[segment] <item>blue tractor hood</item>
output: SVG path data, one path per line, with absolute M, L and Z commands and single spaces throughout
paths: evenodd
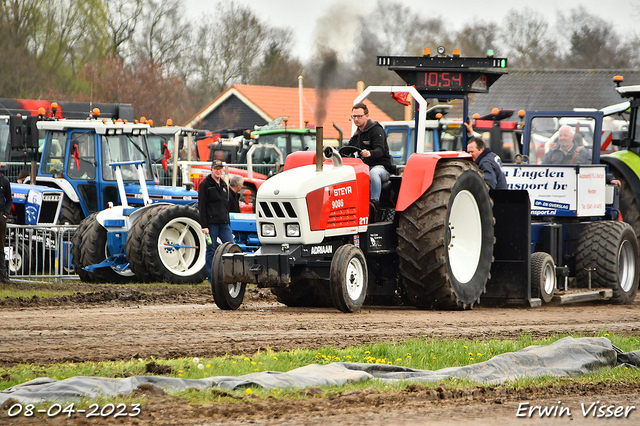
M 190 204 L 198 200 L 198 192 L 191 190 L 187 190 L 183 188 L 167 186 L 159 186 L 149 185 L 147 188 L 150 199 L 154 202 L 170 202 L 176 204 Z M 125 183 L 125 190 L 127 197 L 128 204 L 138 204 L 142 197 L 142 191 L 139 184 Z

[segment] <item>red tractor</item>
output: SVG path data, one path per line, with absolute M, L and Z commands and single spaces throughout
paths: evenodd
M 212 290 L 217 305 L 223 309 L 236 309 L 240 306 L 247 282 L 270 288 L 279 301 L 289 306 L 334 306 L 345 313 L 359 310 L 367 298 L 373 304 L 390 304 L 399 301 L 422 308 L 465 309 L 472 307 L 486 290 L 493 259 L 494 233 L 494 216 L 489 191 L 481 173 L 468 154 L 463 152 L 422 153 L 419 133 L 416 153 L 410 156 L 401 176 L 393 176 L 383 189 L 379 211 L 370 217 L 369 188 L 370 182 L 368 166 L 355 156 L 357 149 L 346 146 L 337 150 L 317 144 L 316 152 L 298 152 L 287 156 L 283 172 L 264 182 L 257 193 L 256 216 L 261 247 L 256 253 L 246 254 L 232 243 L 224 243 L 216 250 L 212 267 Z M 461 58 L 424 57 L 378 57 L 378 65 L 404 67 L 407 61 L 446 63 L 454 72 L 422 73 L 422 83 L 401 88 L 426 104 L 420 92 L 437 81 L 455 82 L 456 92 L 485 91 L 503 72 L 507 60 L 490 58 L 474 58 L 471 64 L 462 68 L 457 64 Z M 423 129 L 427 105 L 420 105 L 418 128 Z M 414 70 L 421 70 L 421 65 L 412 64 Z M 316 138 L 321 141 L 321 127 Z
M 339 153 L 331 148 L 324 149 L 329 160 L 314 166 L 316 153 L 303 152 L 291 154 L 285 164 L 285 171 L 266 181 L 258 193 L 258 231 L 262 246 L 255 254 L 242 254 L 235 244 L 227 243 L 216 251 L 212 270 L 215 301 L 221 308 L 234 309 L 240 305 L 245 283 L 255 283 L 261 287 L 271 287 L 279 301 L 289 306 L 334 306 L 345 313 L 359 310 L 368 295 L 376 303 L 391 303 L 396 296 L 401 296 L 404 302 L 422 308 L 469 308 L 479 299 L 489 278 L 493 249 L 493 215 L 489 192 L 482 176 L 468 154 L 456 152 L 415 154 L 410 157 L 402 176 L 393 176 L 389 186 L 387 202 L 395 205 L 395 220 L 369 223 L 369 168 L 358 158 L 341 158 L 354 152 L 352 147 L 342 147 Z M 398 278 L 402 279 L 402 292 L 399 295 Z M 381 204 L 386 209 L 392 209 L 390 204 Z

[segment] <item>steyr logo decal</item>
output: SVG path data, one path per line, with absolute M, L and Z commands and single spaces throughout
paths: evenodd
M 311 255 L 317 255 L 332 254 L 333 252 L 333 248 L 330 244 L 325 246 L 317 246 L 311 247 L 310 251 Z

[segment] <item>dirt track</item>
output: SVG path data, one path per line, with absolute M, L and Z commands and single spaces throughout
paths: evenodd
M 173 294 L 151 297 L 131 291 L 124 296 L 112 291 L 49 300 L 4 301 L 0 306 L 0 362 L 5 366 L 20 363 L 42 364 L 69 361 L 128 359 L 132 357 L 159 358 L 251 354 L 260 349 L 287 350 L 296 348 L 345 347 L 380 341 L 399 341 L 419 337 L 504 338 L 515 337 L 525 332 L 541 337 L 555 333 L 595 333 L 602 329 L 626 335 L 640 335 L 640 301 L 622 307 L 602 303 L 536 308 L 478 308 L 462 312 L 419 311 L 412 308 L 365 307 L 360 313 L 348 315 L 329 308 L 288 308 L 276 302 L 268 292 L 253 289 L 239 311 L 221 311 L 213 303 L 205 288 L 185 294 Z M 263 408 L 235 414 L 232 408 L 210 407 L 193 414 L 182 413 L 180 404 L 170 403 L 165 419 L 155 411 L 165 403 L 150 404 L 147 413 L 157 413 L 151 424 L 172 424 L 174 419 L 182 417 L 186 424 L 232 424 L 254 421 L 272 424 L 297 424 L 303 415 L 306 423 L 414 424 L 430 411 L 441 422 L 469 419 L 466 409 L 476 412 L 478 424 L 504 424 L 516 421 L 523 424 L 532 419 L 515 419 L 515 412 L 520 395 L 497 397 L 428 399 L 426 391 L 384 396 L 358 395 L 337 404 L 322 397 L 315 406 L 295 407 L 282 411 L 280 404 L 259 401 Z M 615 390 L 598 387 L 573 393 L 563 399 L 574 398 L 576 404 L 605 398 L 640 407 L 637 388 L 631 384 L 629 389 L 620 388 Z M 532 391 L 529 397 L 544 398 L 549 396 L 548 390 Z M 640 422 L 639 412 L 627 419 L 615 419 L 616 424 L 627 421 Z M 504 412 L 504 423 L 499 423 L 491 412 Z M 415 419 L 406 423 L 398 423 L 400 414 L 402 419 Z M 580 416 L 580 425 L 588 420 Z M 330 414 L 335 417 L 328 419 L 322 416 Z M 401 396 L 402 402 L 393 402 Z

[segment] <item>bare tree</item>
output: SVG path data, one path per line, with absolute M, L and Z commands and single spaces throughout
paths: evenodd
M 499 56 L 500 50 L 498 43 L 499 35 L 499 28 L 497 24 L 490 22 L 488 23 L 480 22 L 470 24 L 466 24 L 457 34 L 455 38 L 455 46 L 460 48 L 461 54 L 465 56 L 485 56 L 489 50 L 494 50 L 494 55 Z
M 296 59 L 291 58 L 290 54 L 277 42 L 273 41 L 265 53 L 262 63 L 257 71 L 257 76 L 251 81 L 254 84 L 280 86 L 283 87 L 295 87 L 298 83 L 298 76 L 303 75 L 304 71 L 302 64 Z
M 568 68 L 590 68 L 594 69 L 627 68 L 631 65 L 626 47 L 621 42 L 620 37 L 613 28 L 613 24 L 595 15 L 588 13 L 582 5 L 571 10 L 568 15 L 560 14 L 558 18 L 558 27 L 560 35 L 568 41 L 569 49 L 565 57 L 564 66 Z
M 513 68 L 527 68 L 534 69 L 555 67 L 558 59 L 556 41 L 550 34 L 549 23 L 540 13 L 528 8 L 522 10 L 511 9 L 504 19 L 503 30 L 500 39 L 505 48 L 505 54 L 509 59 L 509 65 Z
M 288 33 L 272 28 L 261 22 L 249 7 L 237 5 L 233 1 L 228 3 L 219 3 L 216 16 L 207 17 L 197 31 L 191 60 L 196 71 L 191 77 L 201 102 L 208 102 L 232 84 L 237 83 L 249 84 L 257 81 L 264 63 L 263 59 L 271 47 L 278 45 L 282 55 L 286 53 Z M 215 26 L 211 26 L 211 22 L 217 22 Z
M 189 46 L 190 34 L 190 28 L 187 24 L 183 14 L 181 2 L 177 0 L 147 0 L 141 18 L 143 25 L 139 43 L 143 58 L 160 65 L 169 72 L 178 72 L 185 77 L 187 66 L 183 59 L 187 54 L 186 50 Z
M 139 27 L 143 10 L 143 0 L 111 0 L 107 3 L 108 9 L 108 16 L 105 23 L 111 43 L 109 54 L 120 57 L 130 56 L 131 50 L 135 47 L 131 44 Z

